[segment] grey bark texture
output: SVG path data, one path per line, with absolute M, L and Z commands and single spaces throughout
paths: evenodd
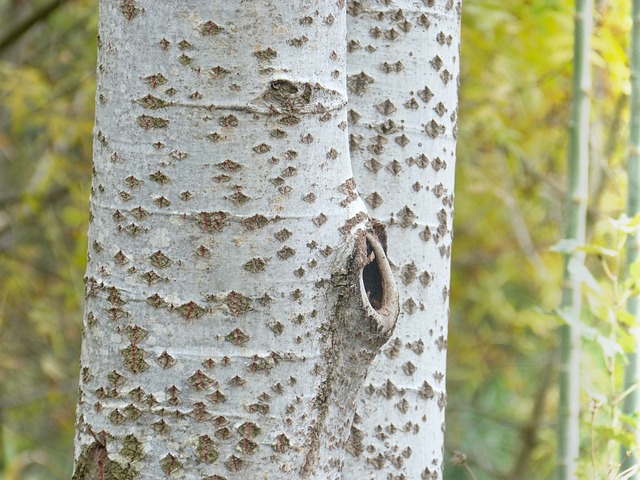
M 101 0 L 93 177 L 80 386 L 78 399 L 74 479 L 324 479 L 340 479 L 352 440 L 356 398 L 372 360 L 393 333 L 400 306 L 393 269 L 386 256 L 388 227 L 371 219 L 355 185 L 350 161 L 347 86 L 346 4 L 342 1 L 291 0 L 226 2 L 198 0 L 161 2 L 126 0 Z M 434 186 L 444 198 L 451 198 L 447 187 Z M 416 341 L 412 351 L 424 350 L 423 341 Z M 444 292 L 431 293 L 442 305 Z M 434 260 L 429 275 L 443 264 Z M 439 219 L 449 231 L 450 219 Z
M 348 2 L 347 32 L 348 50 L 347 54 L 349 127 L 352 165 L 359 191 L 368 204 L 371 214 L 386 224 L 389 241 L 388 254 L 399 286 L 401 313 L 393 336 L 373 363 L 358 402 L 343 479 L 441 479 L 443 465 L 446 343 L 449 300 L 449 277 L 452 235 L 454 178 L 459 74 L 459 47 L 461 3 L 457 1 L 364 0 Z

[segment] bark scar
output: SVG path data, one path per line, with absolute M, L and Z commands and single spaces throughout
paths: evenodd
M 392 330 L 399 315 L 399 295 L 389 261 L 386 255 L 386 235 L 383 224 L 374 222 L 370 231 L 365 232 L 364 237 L 358 241 L 356 255 L 356 262 L 360 264 L 358 285 L 362 303 L 366 313 L 374 322 L 375 333 L 386 334 Z

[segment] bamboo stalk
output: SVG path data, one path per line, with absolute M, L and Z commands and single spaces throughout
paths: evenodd
M 628 189 L 627 200 L 627 216 L 633 217 L 640 213 L 640 0 L 632 0 L 632 17 L 633 21 L 630 60 L 631 76 L 630 127 L 627 157 Z M 630 393 L 624 399 L 622 410 L 625 415 L 632 415 L 635 411 L 639 410 L 640 396 L 637 389 L 631 387 L 637 384 L 640 378 L 639 359 L 637 351 L 640 340 L 640 332 L 636 329 L 634 333 L 636 340 L 636 351 L 627 354 L 627 362 L 624 379 L 624 389 L 630 389 Z M 633 234 L 629 236 L 627 243 L 626 269 L 628 273 L 631 265 L 638 259 L 638 235 Z M 638 297 L 633 296 L 627 301 L 626 310 L 637 319 L 640 313 Z M 625 450 L 623 448 L 622 470 L 638 465 L 638 457 L 633 454 L 627 457 Z M 640 478 L 640 473 L 629 478 L 636 480 Z
M 576 0 L 574 48 L 573 93 L 569 131 L 569 181 L 565 238 L 576 241 L 580 245 L 584 243 L 588 189 L 588 167 L 589 155 L 588 150 L 590 95 L 591 85 L 590 62 L 590 40 L 592 25 L 592 0 Z M 560 327 L 560 386 L 557 471 L 559 480 L 575 479 L 579 452 L 579 383 L 580 328 L 578 324 L 581 308 L 581 286 L 579 280 L 572 279 L 568 268 L 571 261 L 583 261 L 583 252 L 565 254 L 565 263 L 562 293 L 561 310 L 574 321 Z

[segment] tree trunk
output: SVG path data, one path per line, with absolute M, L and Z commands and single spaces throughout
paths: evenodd
M 360 396 L 348 449 L 352 455 L 348 457 L 343 479 L 436 479 L 442 476 L 445 393 L 445 372 L 453 202 L 459 63 L 459 34 L 461 3 L 450 0 L 425 0 L 421 3 L 405 1 L 351 1 L 347 8 L 348 49 L 349 126 L 352 163 L 359 190 L 374 216 L 386 223 L 389 240 L 389 255 L 400 290 L 401 314 L 394 334 L 372 366 Z
M 345 2 L 278 1 L 264 2 L 101 0 L 100 5 L 97 100 L 91 214 L 74 479 L 106 479 L 339 478 L 358 389 L 376 352 L 392 333 L 398 312 L 398 295 L 386 256 L 384 227 L 371 221 L 354 187 L 347 146 Z M 428 311 L 442 312 L 444 290 L 430 289 Z M 441 398 L 438 378 L 433 390 L 427 383 L 413 395 Z M 444 342 L 442 323 L 433 323 L 433 341 Z M 429 271 L 440 268 L 444 261 L 429 256 Z M 449 199 L 448 187 L 441 187 L 438 200 Z M 422 350 L 422 342 L 415 335 L 412 351 Z M 448 212 L 441 236 L 448 239 Z M 429 407 L 429 417 L 441 409 Z

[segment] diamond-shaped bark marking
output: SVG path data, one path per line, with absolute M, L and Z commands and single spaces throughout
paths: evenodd
M 267 404 L 261 403 L 256 403 L 250 405 L 246 407 L 246 410 L 250 413 L 255 413 L 257 412 L 262 414 L 265 415 L 269 412 L 270 408 L 271 407 Z
M 412 362 L 409 361 L 402 365 L 403 370 L 406 375 L 413 375 L 417 368 Z
M 155 182 L 159 184 L 165 184 L 169 182 L 170 178 L 165 174 L 161 171 L 159 170 L 154 173 L 150 175 L 149 176 L 150 179 Z
M 422 386 L 419 391 L 420 396 L 425 399 L 428 400 L 434 398 L 435 394 L 434 390 L 429 383 L 425 380 L 422 385 Z
M 399 220 L 402 228 L 406 228 L 414 225 L 415 221 L 416 221 L 417 217 L 413 211 L 406 205 L 399 213 L 398 211 L 397 217 Z
M 435 342 L 438 347 L 439 351 L 446 349 L 447 345 L 447 341 L 445 337 L 443 336 L 441 336 L 437 338 L 436 342 Z
M 107 374 L 107 378 L 109 382 L 109 383 L 112 387 L 116 388 L 121 385 L 124 381 L 125 377 L 117 372 L 117 371 L 114 370 Z
M 136 0 L 123 0 L 120 4 L 120 10 L 123 15 L 129 20 L 131 20 L 137 16 L 142 10 L 138 6 Z
M 261 434 L 261 430 L 255 423 L 251 422 L 246 422 L 241 424 L 237 429 L 240 434 L 245 438 L 252 439 L 256 437 Z
M 216 66 L 208 70 L 208 73 L 214 78 L 219 78 L 224 77 L 224 76 L 229 74 L 230 72 L 229 70 L 221 66 Z
M 122 298 L 122 296 L 116 287 L 109 287 L 109 294 L 106 299 L 113 305 L 123 306 L 126 302 Z
M 202 212 L 198 214 L 196 218 L 198 223 L 203 230 L 208 231 L 214 231 L 218 232 L 222 230 L 227 219 L 228 215 L 224 212 L 220 211 L 214 212 Z
M 129 325 L 124 328 L 125 333 L 131 342 L 132 344 L 136 344 L 148 336 L 148 331 L 145 329 L 137 325 Z
M 193 58 L 188 55 L 184 53 L 178 57 L 178 61 L 183 65 L 187 65 L 191 63 L 193 60 Z
M 217 430 L 216 429 L 215 435 L 222 440 L 224 440 L 228 439 L 231 435 L 231 430 L 227 427 L 223 427 Z
M 256 452 L 258 448 L 258 445 L 250 440 L 246 438 L 244 438 L 240 440 L 236 446 L 236 449 L 241 452 L 245 454 L 252 454 Z
M 116 425 L 119 425 L 125 422 L 126 418 L 116 407 L 109 415 L 109 418 L 110 422 Z
M 398 390 L 396 386 L 388 379 L 384 385 L 381 388 L 380 392 L 385 398 L 389 399 L 391 398 L 398 393 Z
M 257 214 L 246 218 L 242 220 L 242 225 L 249 230 L 253 230 L 262 228 L 266 226 L 269 222 L 268 218 L 262 215 Z
M 400 35 L 398 31 L 394 28 L 391 28 L 391 29 L 385 32 L 385 38 L 392 41 L 398 39 Z
M 254 52 L 254 56 L 261 60 L 270 61 L 275 58 L 277 57 L 277 52 L 270 47 L 266 48 L 268 49 L 261 50 Z
M 165 389 L 165 391 L 167 395 L 167 401 L 169 404 L 174 406 L 181 402 L 178 396 L 180 392 L 180 390 L 177 386 L 173 385 L 171 385 Z
M 278 241 L 283 242 L 285 241 L 292 236 L 292 232 L 285 228 L 275 233 L 274 236 Z
M 156 358 L 156 362 L 164 369 L 170 368 L 176 364 L 176 361 L 174 357 L 172 357 L 166 350 Z
M 216 448 L 216 445 L 213 439 L 207 435 L 201 435 L 198 439 L 198 445 L 196 451 L 198 458 L 199 463 L 211 464 L 215 462 L 218 458 L 219 454 Z
M 229 333 L 225 338 L 228 341 L 236 345 L 240 345 L 245 343 L 249 340 L 249 336 L 246 335 L 240 328 L 236 328 Z
M 126 348 L 121 350 L 121 353 L 123 357 L 123 363 L 128 369 L 134 373 L 138 373 L 146 370 L 149 368 L 149 364 L 144 360 L 145 351 L 133 344 L 132 344 Z
M 409 410 L 409 403 L 404 397 L 402 400 L 395 405 L 401 413 L 406 414 Z
M 429 86 L 425 86 L 425 88 L 421 90 L 418 90 L 417 94 L 420 99 L 427 103 L 432 99 L 434 95 L 432 91 L 427 87 Z
M 200 26 L 200 30 L 201 34 L 207 36 L 214 35 L 218 34 L 224 30 L 224 28 L 219 26 L 215 23 L 213 21 L 209 20 Z
M 418 355 L 421 355 L 424 351 L 424 343 L 422 339 L 419 340 L 415 342 L 409 342 L 406 344 L 407 348 L 408 348 Z
M 187 381 L 190 386 L 195 390 L 202 390 L 208 388 L 212 386 L 217 382 L 200 370 L 197 370 L 193 375 L 189 377 Z
M 312 220 L 314 224 L 318 227 L 322 226 L 323 225 L 327 222 L 328 218 L 324 213 L 322 213 L 316 217 L 315 216 Z
M 169 124 L 169 120 L 158 117 L 155 117 L 146 115 L 142 115 L 137 118 L 137 124 L 145 130 L 153 129 L 166 128 Z
M 229 172 L 235 172 L 241 169 L 242 165 L 229 159 L 228 159 L 223 162 L 216 164 L 216 167 Z
M 447 110 L 445 106 L 442 102 L 438 102 L 438 104 L 434 107 L 434 111 L 441 117 L 447 112 Z
M 389 115 L 395 112 L 397 109 L 390 99 L 386 99 L 386 100 L 377 105 L 376 106 L 377 110 L 381 113 L 385 115 Z
M 146 229 L 134 223 L 128 225 L 123 229 L 125 233 L 126 233 L 133 237 L 136 237 L 141 234 L 147 231 L 146 230 Z
M 202 363 L 203 366 L 208 369 L 212 369 L 215 367 L 216 363 L 212 358 L 205 359 Z
M 362 95 L 368 91 L 368 85 L 374 82 L 374 78 L 368 75 L 362 71 L 361 73 L 353 75 L 348 75 L 347 80 L 347 85 L 350 92 L 358 95 Z
M 155 272 L 153 271 L 148 271 L 141 275 L 142 280 L 148 285 L 156 284 L 157 283 L 167 280 L 167 279 L 161 276 Z
M 245 384 L 246 384 L 246 380 L 243 378 L 237 375 L 234 376 L 234 377 L 230 379 L 230 383 L 234 386 L 241 386 Z
M 213 425 L 215 425 L 217 427 L 221 427 L 228 424 L 229 422 L 227 418 L 222 415 L 220 415 L 218 416 L 212 420 Z
M 148 258 L 151 264 L 158 268 L 165 268 L 169 266 L 172 262 L 170 259 L 159 250 L 153 254 Z
M 444 125 L 439 125 L 436 121 L 432 119 L 431 121 L 426 124 L 425 129 L 426 133 L 432 138 L 436 138 L 438 135 L 443 134 L 445 133 L 446 129 Z
M 190 49 L 192 46 L 192 44 L 185 39 L 183 39 L 178 43 L 178 47 L 182 50 Z
M 394 175 L 398 175 L 402 170 L 402 166 L 400 162 L 398 160 L 394 159 L 394 160 L 388 163 L 387 166 L 387 170 Z
M 113 257 L 115 262 L 120 265 L 124 265 L 128 263 L 129 261 L 128 257 L 120 250 Z
M 427 226 L 425 226 L 425 227 L 419 236 L 424 242 L 428 241 L 432 238 L 432 234 L 430 228 Z
M 250 199 L 251 198 L 240 191 L 238 191 L 228 197 L 227 198 L 231 200 L 233 202 L 238 205 L 243 205 L 249 201 Z
M 400 276 L 404 285 L 409 285 L 417 278 L 417 274 L 418 270 L 414 262 L 410 262 L 412 263 L 406 265 L 402 267 L 401 271 Z
M 218 120 L 218 124 L 223 127 L 237 127 L 239 124 L 237 117 L 231 114 L 229 114 L 229 115 L 221 117 Z
M 200 306 L 191 300 L 189 303 L 178 306 L 175 310 L 183 316 L 187 320 L 196 319 L 202 317 L 206 313 L 207 309 Z
M 383 166 L 383 164 L 376 159 L 372 158 L 364 162 L 364 166 L 369 170 L 375 173 L 377 173 Z
M 446 169 L 447 165 L 445 161 L 440 159 L 439 157 L 436 157 L 431 163 L 432 168 L 436 171 L 438 171 L 442 169 Z
M 445 394 L 443 393 L 441 393 L 438 400 L 438 404 L 440 411 L 443 411 L 446 406 L 447 402 L 447 399 Z
M 136 420 L 142 415 L 142 411 L 133 405 L 131 404 L 130 404 L 125 407 L 124 412 L 124 413 L 128 420 L 132 420 L 132 421 Z
M 169 306 L 169 304 L 157 293 L 147 298 L 147 303 L 155 308 L 165 308 Z
M 258 145 L 254 147 L 253 146 L 253 151 L 257 153 L 266 153 L 270 151 L 271 150 L 271 146 L 267 144 L 263 143 L 262 143 Z
M 133 389 L 129 392 L 129 397 L 134 401 L 140 403 L 144 400 L 146 393 L 142 387 L 135 387 L 137 388 Z
M 446 85 L 453 77 L 453 76 L 449 71 L 445 69 L 442 73 L 441 71 L 440 77 L 444 84 Z
M 170 475 L 183 466 L 176 457 L 169 453 L 159 461 L 162 469 L 165 473 L 165 474 Z
M 410 141 L 408 137 L 405 135 L 403 134 L 395 138 L 396 143 L 402 147 L 405 147 Z
M 365 198 L 365 199 L 370 206 L 374 209 L 380 206 L 384 201 L 384 200 L 381 195 L 377 192 L 373 192 Z
M 146 108 L 153 109 L 161 108 L 169 105 L 169 102 L 156 97 L 150 94 L 146 96 L 142 97 L 135 102 Z
M 277 254 L 281 259 L 285 260 L 295 255 L 295 250 L 292 248 L 287 246 L 283 246 L 277 253 Z
M 430 62 L 431 66 L 437 71 L 439 71 L 441 67 L 442 67 L 444 62 L 443 61 L 437 54 Z
M 123 443 L 124 447 L 120 450 L 120 454 L 131 461 L 139 460 L 144 457 L 144 453 L 143 444 L 132 434 L 128 434 L 130 435 L 125 436 Z
M 409 166 L 416 165 L 420 168 L 426 168 L 429 164 L 429 159 L 424 154 L 420 154 L 415 158 L 411 157 L 407 159 L 407 163 Z
M 199 423 L 211 420 L 212 416 L 206 409 L 206 405 L 202 402 L 196 402 L 192 411 L 188 413 L 188 416 L 195 420 L 195 421 Z
M 169 425 L 164 421 L 166 420 L 162 419 L 152 424 L 152 428 L 158 433 L 164 433 L 169 431 Z
M 276 437 L 272 446 L 273 450 L 279 453 L 283 453 L 287 451 L 290 447 L 290 440 L 285 434 L 281 434 Z
M 247 367 L 248 371 L 252 373 L 258 372 L 269 371 L 275 367 L 275 363 L 273 357 L 261 357 L 258 355 L 253 355 L 251 362 Z
M 226 402 L 226 397 L 220 390 L 216 390 L 216 391 L 210 394 L 206 395 L 207 400 L 214 404 L 222 403 Z
M 196 250 L 196 255 L 199 257 L 208 258 L 211 256 L 211 252 L 208 248 L 203 245 L 200 245 Z
M 402 342 L 397 336 L 394 341 L 390 343 L 388 348 L 384 350 L 384 353 L 390 358 L 396 358 L 400 352 L 400 351 L 402 347 Z
M 265 260 L 259 257 L 256 257 L 251 259 L 243 265 L 243 269 L 252 273 L 257 273 L 266 269 L 267 263 Z
M 244 314 L 252 309 L 252 300 L 248 297 L 242 295 L 242 294 L 232 291 L 226 297 L 224 301 L 225 305 L 228 307 L 230 313 L 234 316 L 239 316 Z
M 166 83 L 169 80 L 160 73 L 158 73 L 153 75 L 148 76 L 143 79 L 151 88 L 156 88 Z

